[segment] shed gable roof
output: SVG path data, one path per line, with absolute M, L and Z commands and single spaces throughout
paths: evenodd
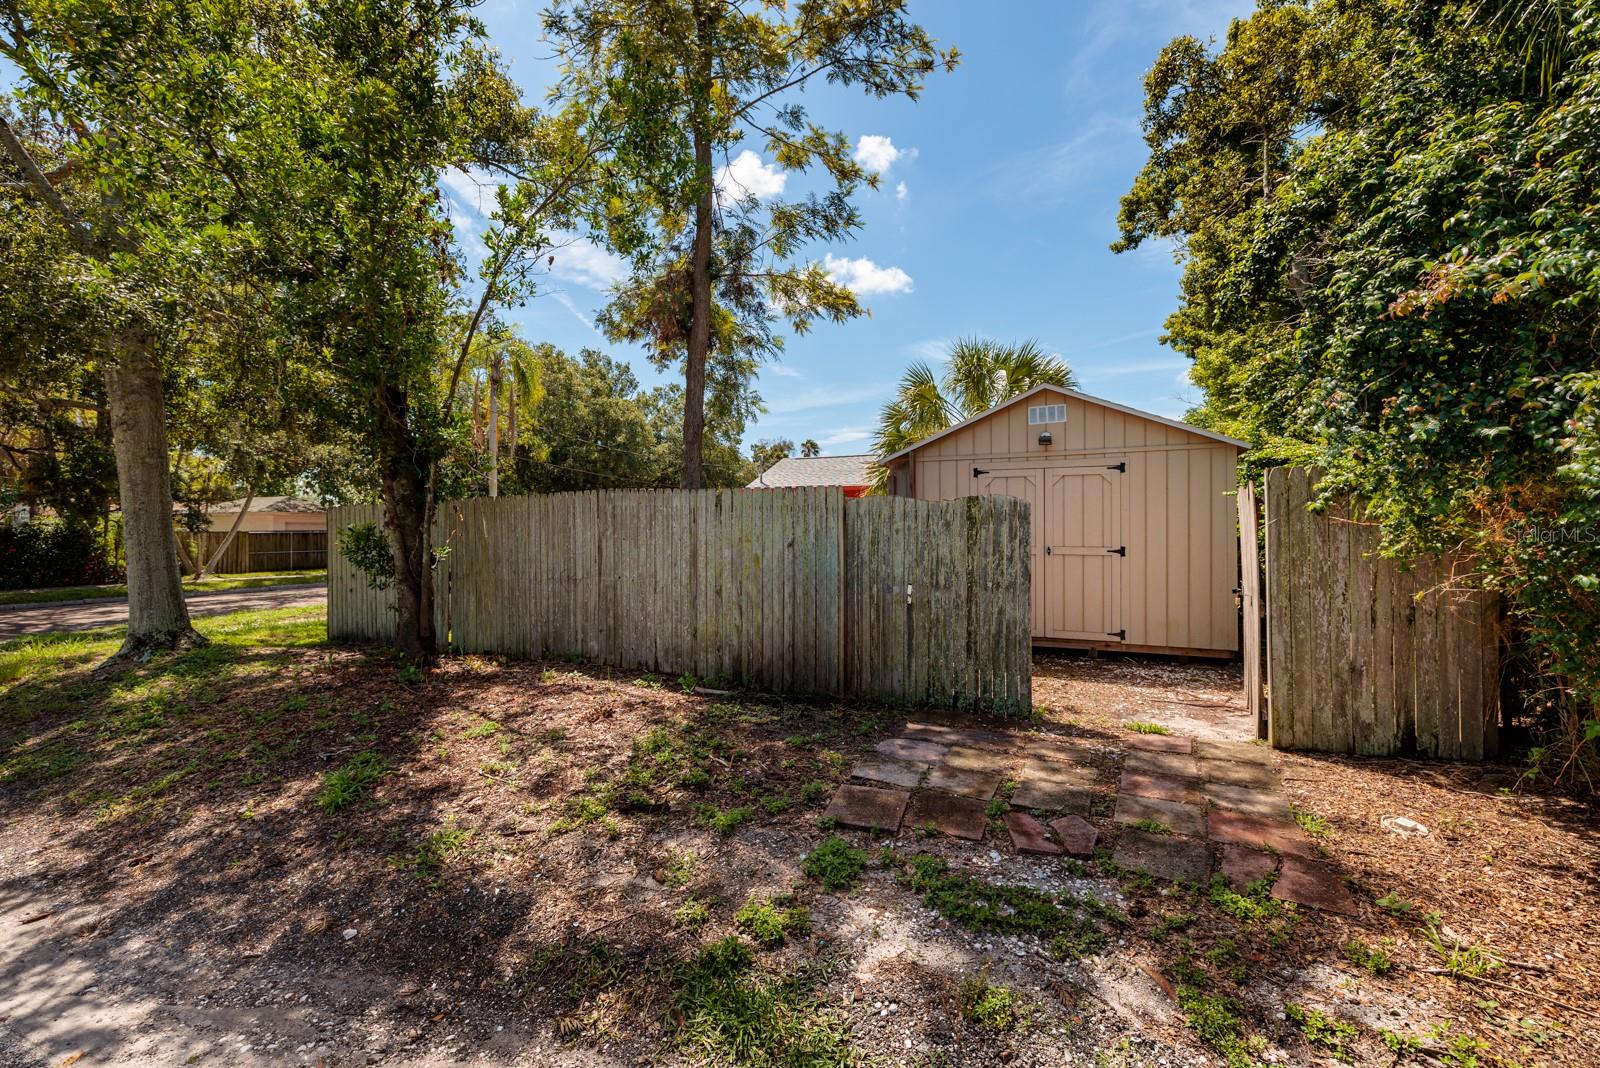
M 1047 384 L 1041 384 L 886 457 L 881 462 L 886 465 L 930 444 L 1024 401 L 1045 390 L 1087 403 L 1096 405 L 1243 449 L 1249 449 L 1248 443 L 1205 429 L 1063 387 Z

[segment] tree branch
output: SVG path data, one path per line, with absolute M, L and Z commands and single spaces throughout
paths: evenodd
M 9 123 L 4 117 L 0 117 L 0 147 L 22 172 L 27 186 L 51 207 L 60 218 L 73 244 L 88 255 L 99 256 L 104 255 L 90 228 L 63 198 L 16 135 Z

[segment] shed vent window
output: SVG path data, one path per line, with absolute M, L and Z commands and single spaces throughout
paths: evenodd
M 1066 422 L 1066 404 L 1061 404 L 1030 406 L 1028 410 L 1028 421 L 1030 425 L 1039 425 Z

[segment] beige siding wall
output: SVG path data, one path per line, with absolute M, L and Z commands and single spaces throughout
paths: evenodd
M 252 510 L 246 514 L 238 529 L 242 532 L 274 532 L 320 530 L 326 530 L 327 522 L 326 513 L 298 513 L 260 512 Z M 210 514 L 211 530 L 225 532 L 232 529 L 237 512 Z
M 1237 580 L 1236 447 L 1174 427 L 1047 391 L 919 449 L 895 468 L 897 493 L 927 500 L 950 500 L 985 492 L 979 484 L 1007 471 L 1037 470 L 1046 477 L 1052 468 L 1125 462 L 1128 469 L 1121 482 L 1122 535 L 1128 551 L 1120 578 L 1121 624 L 1126 630 L 1125 644 L 1227 652 L 1238 651 L 1238 615 L 1232 592 Z M 1046 428 L 1027 424 L 1027 407 L 1047 403 L 1067 404 L 1067 422 Z M 1049 539 L 1035 516 L 1034 544 L 1043 545 Z M 1054 440 L 1048 448 L 1036 442 L 1041 429 L 1051 429 Z M 974 466 L 987 473 L 975 478 Z

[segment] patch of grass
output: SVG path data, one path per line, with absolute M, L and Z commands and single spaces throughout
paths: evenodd
M 846 1026 L 818 1003 L 811 991 L 812 977 L 805 971 L 783 978 L 758 971 L 750 950 L 736 935 L 703 947 L 675 976 L 673 1045 L 703 1062 L 802 1068 L 840 1068 L 857 1063 Z
M 1375 976 L 1385 975 L 1394 969 L 1394 963 L 1382 942 L 1375 948 L 1358 939 L 1345 944 L 1344 953 L 1348 960 Z
M 405 866 L 421 875 L 433 875 L 440 871 L 451 858 L 466 849 L 473 832 L 459 828 L 454 819 L 450 817 L 441 828 L 425 837 L 413 853 L 406 859 Z
M 790 808 L 793 803 L 786 797 L 775 795 L 767 795 L 761 799 L 760 804 L 764 811 L 773 816 L 779 815 Z
M 829 784 L 819 780 L 810 780 L 800 788 L 800 800 L 806 804 L 812 804 L 826 796 L 830 788 Z
M 1164 941 L 1170 934 L 1185 930 L 1193 924 L 1197 918 L 1194 913 L 1184 912 L 1178 912 L 1163 917 L 1151 932 L 1152 939 L 1158 942 Z
M 950 872 L 944 858 L 920 854 L 905 861 L 898 880 L 910 889 L 923 895 L 923 903 L 959 925 L 978 931 L 1005 933 L 1031 933 L 1045 939 L 1056 959 L 1073 959 L 1095 953 L 1105 941 L 1093 917 L 1101 912 L 1093 898 L 1077 899 L 1067 895 L 1053 895 L 1027 887 L 996 884 Z
M 608 815 L 609 809 L 603 801 L 598 798 L 589 796 L 568 797 L 564 804 L 564 814 L 552 822 L 549 829 L 552 834 L 559 834 L 597 821 Z
M 1173 829 L 1158 820 L 1146 817 L 1131 822 L 1126 825 L 1135 830 L 1158 835 L 1173 835 Z
M 699 859 L 698 855 L 690 850 L 672 850 L 662 869 L 662 882 L 670 888 L 679 889 L 685 887 L 692 881 Z
M 1357 1028 L 1352 1024 L 1332 1017 L 1316 1009 L 1310 1009 L 1294 1003 L 1285 1003 L 1284 1009 L 1286 1017 L 1298 1026 L 1309 1044 L 1328 1050 L 1334 1057 L 1342 1061 L 1348 1061 L 1351 1056 L 1345 1044 L 1357 1038 Z
M 697 792 L 706 790 L 712 784 L 712 776 L 702 768 L 696 767 L 682 773 L 678 781 L 680 786 Z
M 501 730 L 501 726 L 498 722 L 487 720 L 481 723 L 462 731 L 462 737 L 468 739 L 482 739 L 491 737 Z
M 355 755 L 340 768 L 326 775 L 323 786 L 317 797 L 317 804 L 326 813 L 332 814 L 367 798 L 375 785 L 389 770 L 387 762 L 381 755 L 370 751 L 364 751 Z
M 867 855 L 864 851 L 854 848 L 844 838 L 833 836 L 824 841 L 809 853 L 802 864 L 804 873 L 821 884 L 824 890 L 831 892 L 849 891 L 859 879 L 867 864 Z
M 751 897 L 734 915 L 735 925 L 745 931 L 761 945 L 770 947 L 782 944 L 788 938 L 803 935 L 810 931 L 810 913 L 805 907 L 794 904 L 792 895 L 784 895 L 766 902 Z
M 217 576 L 198 582 L 186 577 L 182 585 L 186 592 L 217 591 L 284 585 L 313 584 L 327 580 L 326 570 L 288 573 L 242 573 L 237 575 Z M 73 600 L 116 599 L 127 596 L 126 584 L 103 585 L 63 587 L 45 589 L 0 591 L 0 605 L 50 603 Z
M 1252 1068 L 1256 1063 L 1237 1011 L 1237 1003 L 1225 996 L 1206 993 L 1194 985 L 1182 984 L 1176 990 L 1177 1001 L 1191 1030 L 1207 1045 L 1220 1055 L 1230 1068 Z
M 963 978 L 957 991 L 957 1008 L 960 1016 L 969 1023 L 986 1030 L 1001 1033 L 1013 1030 L 1024 1025 L 1028 1017 L 1028 1003 L 1022 996 L 1009 988 L 988 982 L 989 970 L 987 965 L 979 974 Z
M 697 931 L 709 921 L 710 915 L 709 903 L 691 895 L 683 901 L 674 913 L 674 919 L 677 924 L 691 931 Z
M 754 809 L 749 806 L 738 806 L 724 810 L 706 804 L 698 806 L 695 812 L 695 818 L 698 825 L 723 835 L 729 834 L 754 817 Z
M 1135 733 L 1151 735 L 1171 735 L 1172 731 L 1162 724 L 1146 721 L 1128 721 L 1124 724 L 1125 728 Z
M 1291 806 L 1291 812 L 1295 820 L 1303 830 L 1314 839 L 1322 840 L 1330 837 L 1333 832 L 1331 823 L 1325 818 L 1309 810 L 1296 806 Z

